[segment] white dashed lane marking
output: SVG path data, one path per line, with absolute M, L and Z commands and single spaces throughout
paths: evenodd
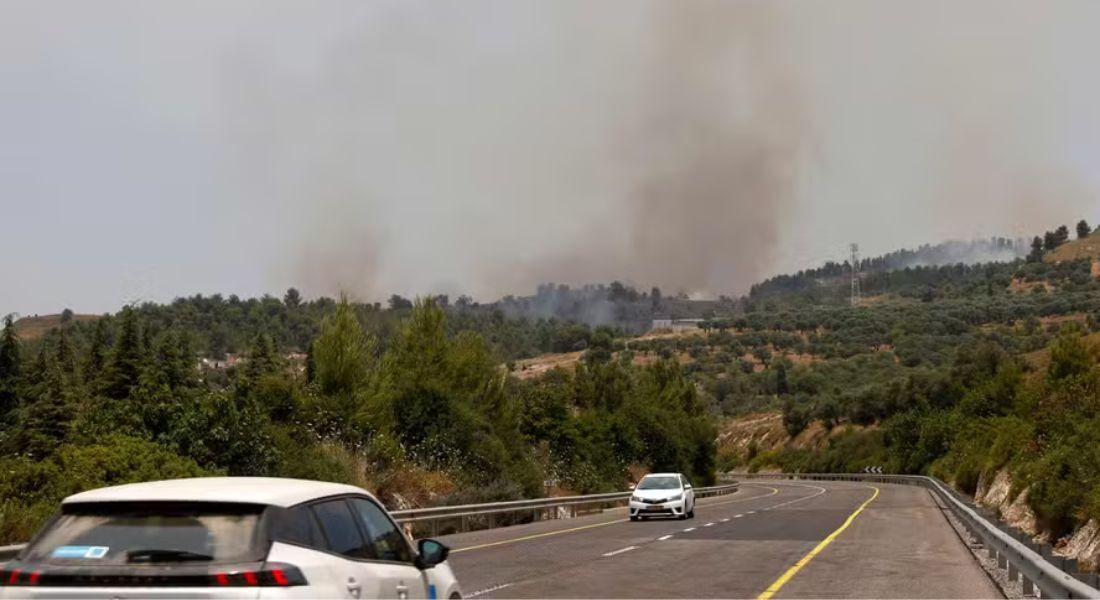
M 713 522 L 711 522 L 706 524 L 702 527 L 710 527 L 716 524 Z
M 471 598 L 503 589 L 513 585 L 509 583 L 506 583 L 493 586 L 479 590 L 466 594 L 465 598 Z
M 694 527 L 690 527 L 692 528 L 687 528 L 683 530 L 684 533 L 688 533 L 693 531 L 697 528 Z
M 624 553 L 633 550 L 637 548 L 636 546 L 631 546 L 605 553 L 601 556 L 609 557 Z
M 729 518 L 724 518 L 719 522 L 725 523 L 729 521 L 731 519 Z
M 658 541 L 663 541 L 668 539 L 672 537 L 672 536 L 673 535 L 670 534 L 657 538 Z

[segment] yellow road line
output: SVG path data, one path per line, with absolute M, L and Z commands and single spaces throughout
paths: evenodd
M 805 556 L 785 572 L 762 593 L 758 596 L 756 600 L 769 600 L 796 574 L 818 554 L 848 528 L 855 519 L 880 493 L 879 488 L 869 485 L 875 492 L 851 514 L 842 525 L 823 540 Z
M 462 552 L 481 549 L 519 542 L 600 527 L 620 523 L 628 522 L 630 519 L 619 519 L 611 521 L 592 524 L 561 530 L 557 530 L 477 545 L 453 549 L 451 551 L 452 554 Z M 703 504 L 703 507 L 715 506 L 719 505 L 752 500 L 777 494 L 780 490 L 767 486 L 761 486 L 773 490 L 770 494 L 737 499 L 723 502 Z

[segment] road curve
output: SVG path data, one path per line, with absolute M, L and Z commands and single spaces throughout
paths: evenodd
M 1000 593 L 955 534 L 928 490 L 911 486 L 841 482 L 776 482 L 746 482 L 736 494 L 699 500 L 695 519 L 630 523 L 623 508 L 591 516 L 441 537 L 453 549 L 450 561 L 469 598 L 662 598 L 685 597 L 752 598 L 998 598 Z

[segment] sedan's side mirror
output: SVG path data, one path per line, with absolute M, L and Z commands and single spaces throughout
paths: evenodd
M 632 483 L 630 484 L 629 484 L 628 488 L 633 491 L 636 487 L 636 484 Z
M 416 560 L 416 566 L 423 570 L 429 569 L 446 561 L 449 555 L 449 548 L 441 542 L 431 539 L 423 539 L 418 541 L 418 556 Z
M 685 484 L 684 487 L 684 489 L 688 489 L 688 490 L 692 489 L 692 485 L 690 484 Z

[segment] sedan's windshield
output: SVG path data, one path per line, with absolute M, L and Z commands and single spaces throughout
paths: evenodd
M 643 490 L 674 490 L 680 488 L 679 478 L 674 476 L 658 476 L 656 477 L 645 477 L 638 485 L 636 489 Z
M 132 503 L 124 504 L 103 503 L 64 507 L 62 514 L 29 549 L 26 556 L 29 561 L 89 565 L 194 562 L 242 562 L 259 558 L 257 539 L 259 517 L 263 507 L 256 505 Z

